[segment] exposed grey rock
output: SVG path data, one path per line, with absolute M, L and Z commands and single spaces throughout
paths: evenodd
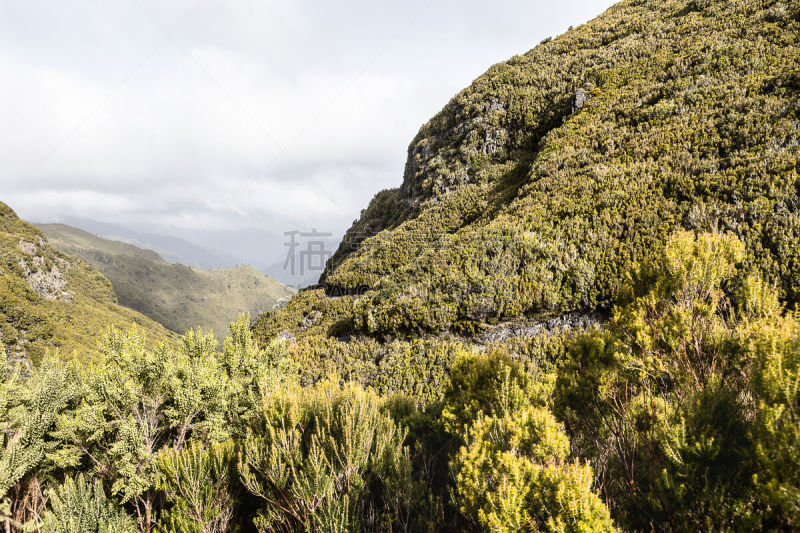
M 503 139 L 507 134 L 507 132 L 494 129 L 487 129 L 483 144 L 483 153 L 487 155 L 491 155 L 498 151 L 503 144 Z
M 287 330 L 284 330 L 279 333 L 278 338 L 279 341 L 285 341 L 289 343 L 291 345 L 296 343 L 296 338 L 291 332 Z
M 500 99 L 494 98 L 488 105 L 488 111 L 493 112 L 505 112 L 505 107 L 504 103 L 499 100 Z
M 33 256 L 37 250 L 36 246 L 33 242 L 29 242 L 21 239 L 18 245 L 21 251 L 26 254 Z
M 31 256 L 31 262 L 19 257 L 18 264 L 22 271 L 30 288 L 47 300 L 56 300 L 71 301 L 73 295 L 71 291 L 66 290 L 67 281 L 64 274 L 71 266 L 70 262 L 61 258 L 57 258 L 48 270 L 44 256 L 37 254 L 37 248 L 36 243 L 20 240 L 19 245 L 20 250 L 27 255 Z
M 532 323 L 507 323 L 496 326 L 476 337 L 476 341 L 482 344 L 494 343 L 514 338 L 523 338 L 534 337 L 544 334 L 550 335 L 568 331 L 581 331 L 601 322 L 601 317 L 594 313 L 571 312 L 542 322 Z
M 321 319 L 323 315 L 322 312 L 314 310 L 309 313 L 302 319 L 301 324 L 302 329 L 308 329 L 312 327 L 318 323 Z
M 581 109 L 592 97 L 583 89 L 579 88 L 574 94 L 571 99 L 570 103 L 571 107 L 571 112 L 574 113 Z

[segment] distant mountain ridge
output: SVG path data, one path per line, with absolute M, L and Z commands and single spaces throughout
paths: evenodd
M 238 228 L 234 230 L 214 229 L 206 230 L 179 228 L 167 228 L 160 231 L 135 229 L 122 224 L 101 221 L 83 217 L 60 215 L 51 222 L 34 222 L 36 226 L 46 224 L 63 224 L 77 228 L 109 240 L 125 242 L 140 248 L 154 251 L 168 262 L 182 264 L 206 270 L 218 268 L 230 268 L 243 264 L 250 264 L 263 273 L 293 288 L 300 288 L 318 283 L 324 264 L 313 268 L 293 268 L 287 264 L 289 239 L 286 231 L 276 231 L 253 228 Z M 321 238 L 329 256 L 338 246 L 341 238 L 326 232 Z M 295 249 L 294 262 L 299 264 L 302 248 Z
M 181 263 L 186 265 L 204 269 L 225 268 L 241 263 L 237 258 L 210 250 L 176 236 L 144 231 L 139 231 L 120 224 L 113 223 L 78 217 L 63 217 L 59 223 L 77 228 L 110 240 L 126 242 L 140 248 L 154 251 L 170 263 Z M 35 223 L 37 226 L 45 224 Z
M 109 278 L 121 303 L 150 317 L 174 332 L 182 333 L 191 328 L 200 327 L 221 334 L 227 331 L 228 325 L 240 312 L 256 315 L 273 308 L 280 300 L 290 297 L 295 291 L 249 266 L 238 266 L 234 268 L 205 270 L 166 261 L 157 253 L 128 243 L 102 238 L 77 228 L 61 224 L 42 224 L 38 227 L 46 234 L 53 246 L 64 252 L 81 258 Z

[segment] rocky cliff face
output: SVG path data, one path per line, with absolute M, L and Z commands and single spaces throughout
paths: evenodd
M 744 270 L 759 270 L 779 285 L 787 301 L 800 301 L 800 200 L 798 120 L 800 5 L 773 1 L 626 0 L 590 22 L 492 68 L 454 98 L 419 133 L 410 146 L 401 186 L 378 194 L 350 230 L 320 280 L 328 295 L 350 295 L 352 328 L 373 336 L 448 331 L 469 334 L 495 322 L 522 319 L 540 321 L 574 311 L 590 311 L 610 305 L 631 263 L 651 257 L 669 234 L 679 228 L 734 232 L 748 244 Z
M 55 257 L 53 261 L 48 261 L 42 248 L 47 246 L 43 238 L 37 237 L 35 242 L 20 239 L 18 246 L 25 256 L 19 258 L 18 264 L 30 288 L 44 299 L 53 301 L 60 300 L 69 302 L 72 298 L 72 293 L 66 289 L 67 282 L 65 274 L 72 265 L 67 259 L 60 257 Z

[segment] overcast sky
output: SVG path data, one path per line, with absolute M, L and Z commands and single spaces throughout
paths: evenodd
M 146 229 L 230 230 L 267 227 L 277 232 L 314 227 L 337 233 L 345 229 L 378 190 L 400 185 L 407 146 L 419 128 L 454 95 L 493 64 L 530 49 L 547 36 L 557 35 L 598 15 L 613 2 L 606 0 L 449 0 L 357 1 L 261 0 L 0 0 L 0 197 L 27 220 L 54 221 L 65 216 L 81 216 Z

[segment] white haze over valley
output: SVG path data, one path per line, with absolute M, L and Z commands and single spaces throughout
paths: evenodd
M 376 2 L 164 0 L 1 0 L 0 15 L 0 197 L 28 221 L 70 223 L 90 231 L 143 243 L 191 263 L 192 258 L 169 249 L 178 237 L 209 252 L 209 267 L 246 263 L 267 270 L 281 266 L 285 252 L 284 231 L 322 231 L 330 248 L 378 190 L 400 185 L 408 144 L 422 125 L 490 65 L 527 51 L 543 39 L 593 18 L 610 6 L 612 1 L 430 1 Z

